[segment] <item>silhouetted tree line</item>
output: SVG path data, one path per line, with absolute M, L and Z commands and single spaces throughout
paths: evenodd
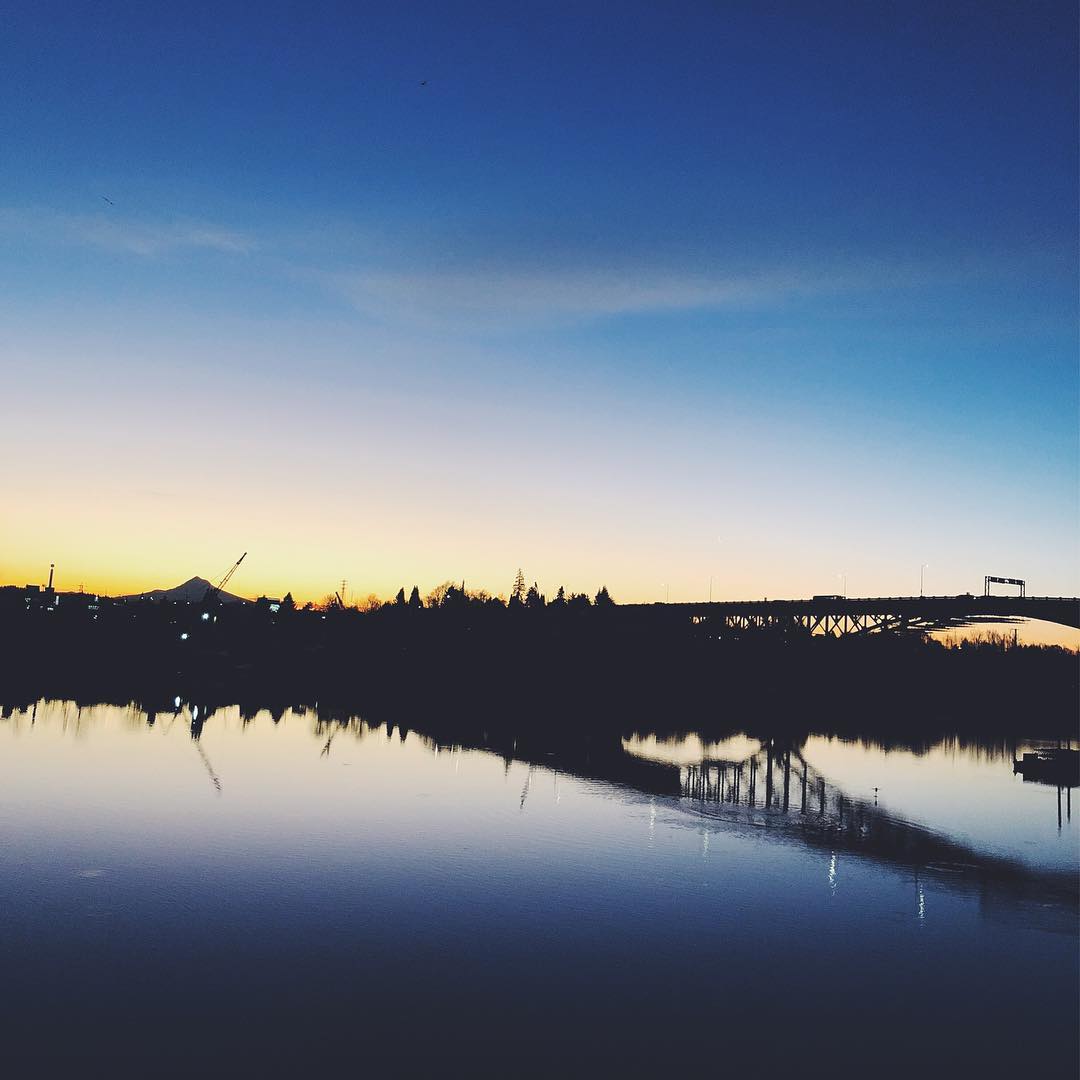
M 484 608 L 511 611 L 528 610 L 533 612 L 544 609 L 576 611 L 614 606 L 614 602 L 605 584 L 592 598 L 586 593 L 567 593 L 565 587 L 560 585 L 553 599 L 549 600 L 540 590 L 537 581 L 528 587 L 523 572 L 519 567 L 509 598 L 494 596 L 485 589 L 467 588 L 465 582 L 443 581 L 422 597 L 418 586 L 414 585 L 407 596 L 404 586 L 400 588 L 392 600 L 385 602 L 373 594 L 350 605 L 342 604 L 337 594 L 328 594 L 318 607 L 323 611 L 351 611 L 363 614 L 372 614 L 391 608 L 400 611 L 443 610 L 451 612 Z
M 550 601 L 519 572 L 508 600 L 447 581 L 422 597 L 418 588 L 400 589 L 392 601 L 303 608 L 239 605 L 113 604 L 92 613 L 77 605 L 28 612 L 22 602 L 0 606 L 0 689 L 74 697 L 90 691 L 114 694 L 135 686 L 151 694 L 189 684 L 225 698 L 245 692 L 302 700 L 357 702 L 390 711 L 406 700 L 414 711 L 468 712 L 490 723 L 514 722 L 645 730 L 748 726 L 748 718 L 767 717 L 773 732 L 790 722 L 794 728 L 828 730 L 851 724 L 887 736 L 912 730 L 1005 729 L 1016 715 L 1074 718 L 1078 692 L 1078 655 L 1061 649 L 1015 645 L 1010 636 L 945 644 L 915 636 L 874 635 L 842 639 L 764 631 L 718 636 L 672 609 L 617 606 L 605 587 L 593 598 L 559 589 Z

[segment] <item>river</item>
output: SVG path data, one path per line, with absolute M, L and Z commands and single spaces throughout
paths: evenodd
M 178 699 L 161 709 L 46 701 L 6 705 L 0 724 L 0 954 L 4 1058 L 17 1077 L 74 1069 L 85 1075 L 279 1075 L 332 1068 L 354 1075 L 574 1076 L 709 1074 L 999 1077 L 1030 1068 L 1077 1074 L 1077 789 L 1023 781 L 1011 763 L 1038 732 L 984 741 L 946 737 L 909 747 L 836 737 L 826 729 L 779 741 L 748 732 L 667 734 L 627 731 L 617 738 L 515 733 L 511 717 L 495 733 L 444 721 L 411 731 L 311 709 L 204 708 Z

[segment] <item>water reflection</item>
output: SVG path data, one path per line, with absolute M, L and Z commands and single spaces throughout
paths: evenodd
M 154 703 L 27 702 L 4 708 L 0 725 L 0 960 L 10 992 L 0 1006 L 17 1075 L 51 1075 L 41 1061 L 66 1055 L 67 1070 L 141 1076 L 165 1052 L 191 1070 L 241 1076 L 361 1067 L 381 1075 L 503 1075 L 526 1052 L 526 1075 L 664 1075 L 674 1067 L 713 1068 L 721 1045 L 725 1068 L 761 1072 L 761 1049 L 782 1032 L 814 1068 L 829 1061 L 837 1075 L 864 1075 L 886 1045 L 890 1056 L 874 1075 L 924 1075 L 963 1053 L 955 1075 L 1019 1075 L 1028 1050 L 968 1036 L 979 1028 L 1045 1031 L 1040 1047 L 1050 1072 L 1074 1075 L 1076 895 L 1061 868 L 1076 866 L 1075 843 L 1058 844 L 1053 792 L 1012 775 L 1010 741 L 901 747 L 776 731 L 670 733 L 503 725 L 465 715 L 366 715 L 322 704 L 229 705 L 171 694 Z M 709 1031 L 702 1048 L 686 1032 Z
M 1065 862 L 1039 859 L 1043 847 L 1027 839 L 1023 858 L 1001 853 L 997 835 L 987 847 L 955 836 L 949 814 L 962 804 L 962 786 L 950 791 L 939 775 L 931 777 L 917 798 L 941 806 L 932 827 L 879 801 L 880 788 L 861 778 L 862 793 L 854 793 L 808 759 L 824 751 L 821 737 L 773 738 L 740 732 L 714 739 L 692 734 L 571 735 L 565 732 L 494 730 L 456 718 L 414 719 L 412 725 L 370 722 L 350 710 L 323 705 L 315 707 L 240 705 L 186 701 L 175 695 L 161 703 L 128 703 L 124 712 L 131 725 L 185 724 L 215 795 L 221 797 L 224 784 L 202 742 L 206 727 L 237 711 L 243 728 L 262 718 L 277 726 L 287 717 L 308 723 L 319 759 L 330 759 L 343 738 L 404 742 L 411 732 L 435 755 L 471 751 L 500 755 L 507 773 L 512 763 L 526 767 L 518 802 L 518 812 L 525 812 L 539 768 L 552 774 L 554 799 L 558 802 L 560 774 L 611 785 L 650 798 L 649 843 L 655 832 L 657 796 L 679 810 L 688 824 L 707 820 L 702 841 L 703 854 L 708 854 L 708 828 L 757 830 L 762 837 L 829 852 L 829 892 L 837 889 L 840 856 L 855 856 L 899 867 L 955 890 L 976 890 L 1001 902 L 1031 901 L 1071 911 L 1078 903 L 1075 845 L 1070 845 Z M 937 745 L 918 743 L 904 751 L 912 760 L 959 758 L 1000 778 L 1023 749 L 1040 744 L 999 738 L 984 742 L 945 740 Z M 50 706 L 76 735 L 96 710 L 68 701 Z M 838 742 L 849 751 L 858 747 L 882 770 L 889 756 L 875 739 L 845 739 Z M 39 702 L 0 707 L 0 716 L 14 724 L 36 724 Z M 1071 827 L 1071 788 L 1057 786 L 1057 829 Z M 919 884 L 918 917 L 925 918 L 925 896 Z M 1021 806 L 1013 789 L 1004 810 Z M 1008 830 L 1008 813 L 998 824 Z
M 1049 896 L 1057 894 L 1075 900 L 1077 887 L 1073 873 L 1058 874 L 1032 868 L 1019 860 L 1003 858 L 886 812 L 876 801 L 857 800 L 829 780 L 803 757 L 800 747 L 768 740 L 744 760 L 707 759 L 695 765 L 678 766 L 682 795 L 702 813 L 796 833 L 803 843 L 833 850 L 854 853 L 940 875 L 953 884 L 974 882 L 984 886 L 1020 888 Z

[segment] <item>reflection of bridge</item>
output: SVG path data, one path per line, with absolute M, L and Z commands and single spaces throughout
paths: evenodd
M 1078 899 L 1075 875 L 1042 870 L 1011 858 L 981 851 L 941 833 L 892 815 L 869 800 L 854 798 L 832 783 L 803 758 L 801 740 L 762 738 L 749 741 L 750 753 L 740 761 L 709 757 L 686 764 L 640 756 L 627 750 L 623 739 L 610 732 L 591 734 L 561 727 L 487 728 L 483 720 L 422 712 L 371 723 L 347 708 L 290 706 L 278 700 L 264 705 L 251 702 L 237 709 L 243 725 L 261 714 L 276 725 L 287 715 L 309 721 L 319 756 L 329 757 L 336 736 L 370 737 L 376 733 L 404 741 L 412 731 L 436 753 L 446 748 L 473 750 L 499 755 L 508 769 L 512 762 L 609 784 L 653 798 L 669 799 L 708 820 L 756 827 L 778 839 L 789 838 L 830 853 L 845 852 L 936 875 L 957 888 L 982 887 L 984 898 L 1031 897 L 1074 914 Z M 179 696 L 154 703 L 129 703 L 130 715 L 153 727 L 162 718 L 169 724 L 185 719 L 216 793 L 223 787 L 200 742 L 205 726 L 217 724 L 230 705 L 185 703 Z M 7 719 L 19 708 L 36 718 L 34 701 L 0 707 L 0 719 Z M 1065 815 L 1071 819 L 1071 796 L 1066 789 Z M 712 753 L 734 753 L 716 746 Z
M 1012 859 L 986 854 L 937 832 L 890 814 L 873 802 L 853 798 L 834 785 L 805 760 L 797 746 L 765 740 L 759 750 L 741 761 L 707 760 L 680 768 L 682 797 L 693 801 L 706 816 L 734 819 L 758 825 L 782 827 L 810 845 L 837 851 L 849 851 L 873 858 L 947 874 L 952 882 L 976 881 L 1029 889 L 1044 886 L 1049 894 L 1064 894 L 1076 902 L 1075 881 L 1029 870 Z
M 848 852 L 919 872 L 926 871 L 957 888 L 981 887 L 984 898 L 1022 895 L 1074 911 L 1079 897 L 1073 876 L 1031 867 L 1018 860 L 981 851 L 945 834 L 888 813 L 874 802 L 853 798 L 803 759 L 800 743 L 762 738 L 759 749 L 740 761 L 709 759 L 685 766 L 628 753 L 621 739 L 585 738 L 566 733 L 523 732 L 514 738 L 503 732 L 471 730 L 468 725 L 428 725 L 421 720 L 413 729 L 435 749 L 453 747 L 498 753 L 509 767 L 511 761 L 620 786 L 652 796 L 682 797 L 686 808 L 719 822 L 763 827 L 764 833 L 798 840 L 806 845 L 833 853 Z
M 747 808 L 815 814 L 819 820 L 827 820 L 838 828 L 865 825 L 860 815 L 869 808 L 831 784 L 804 759 L 799 749 L 791 744 L 766 740 L 756 752 L 739 761 L 708 760 L 685 766 L 679 775 L 683 797 Z
M 807 600 L 782 600 L 622 605 L 618 610 L 644 615 L 651 613 L 657 618 L 688 619 L 708 633 L 727 634 L 767 629 L 839 636 L 887 631 L 925 632 L 958 628 L 981 623 L 1011 623 L 1030 618 L 1080 629 L 1080 598 L 975 596 L 968 594 L 959 596 L 927 597 L 849 598 L 838 596 L 819 597 Z

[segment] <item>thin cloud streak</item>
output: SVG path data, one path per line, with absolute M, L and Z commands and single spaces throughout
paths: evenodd
M 764 308 L 809 296 L 882 288 L 905 288 L 926 282 L 926 276 L 904 267 L 880 267 L 875 273 L 857 267 L 844 272 L 817 270 L 778 270 L 714 276 L 642 269 L 551 270 L 538 272 L 514 268 L 487 272 L 362 272 L 327 275 L 324 281 L 363 314 L 381 319 L 418 321 L 441 326 L 470 322 L 491 325 L 506 322 L 578 321 L 640 313 L 659 313 L 699 310 L 743 310 Z
M 209 223 L 186 220 L 159 222 L 145 222 L 104 213 L 82 215 L 64 213 L 46 209 L 0 208 L 0 234 L 26 237 L 35 241 L 87 247 L 143 257 L 151 257 L 186 251 L 210 251 L 226 254 L 243 255 L 257 247 L 253 240 L 241 233 Z
M 276 232 L 269 244 L 257 243 L 250 234 L 215 223 L 194 220 L 148 221 L 110 211 L 76 214 L 40 207 L 0 207 L 0 236 L 19 237 L 31 245 L 75 246 L 144 258 L 212 253 L 241 256 L 258 252 L 261 257 L 250 269 L 268 280 L 281 276 L 307 282 L 327 295 L 342 299 L 363 316 L 388 324 L 406 324 L 433 330 L 526 328 L 547 325 L 569 325 L 618 316 L 703 311 L 744 311 L 768 309 L 810 297 L 898 290 L 950 282 L 1001 270 L 964 256 L 917 265 L 903 259 L 830 260 L 812 265 L 738 266 L 707 270 L 651 265 L 575 265 L 571 257 L 565 264 L 540 266 L 509 260 L 469 267 L 445 266 L 445 252 L 426 250 L 427 266 L 419 267 L 420 254 L 366 252 L 368 266 L 358 269 L 357 237 L 352 239 L 353 257 L 344 263 L 335 251 L 344 230 L 310 232 L 298 246 L 296 234 Z
M 794 279 L 744 278 L 716 279 L 655 275 L 646 272 L 526 273 L 514 271 L 487 275 L 476 273 L 365 273 L 340 276 L 335 282 L 347 298 L 361 311 L 421 315 L 434 318 L 562 315 L 575 318 L 611 316 L 636 312 L 753 306 L 808 288 L 808 283 Z

